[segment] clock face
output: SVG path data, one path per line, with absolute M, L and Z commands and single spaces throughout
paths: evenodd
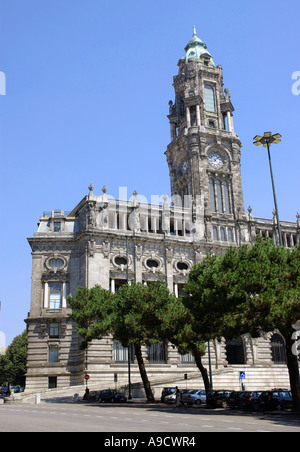
M 209 162 L 215 169 L 219 169 L 223 166 L 224 162 L 224 161 L 221 156 L 217 153 L 216 152 L 214 153 L 209 154 L 208 158 Z

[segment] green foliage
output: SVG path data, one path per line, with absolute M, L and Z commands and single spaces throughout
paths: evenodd
M 165 325 L 166 317 L 169 307 L 176 299 L 169 291 L 165 283 L 161 282 L 154 282 L 146 286 L 140 283 L 132 282 L 130 286 L 128 284 L 121 286 L 115 296 L 113 307 L 113 315 L 114 335 L 125 347 L 134 344 L 142 345 L 145 344 L 150 345 L 166 338 L 166 334 L 167 326 Z
M 0 386 L 8 383 L 15 385 L 25 386 L 25 378 L 27 367 L 27 358 L 28 336 L 27 331 L 24 331 L 22 334 L 14 338 L 5 355 L 0 357 Z
M 223 256 L 208 255 L 204 261 L 194 267 L 190 273 L 185 290 L 192 295 L 184 301 L 194 318 L 192 328 L 199 337 L 210 339 L 219 337 L 234 338 L 249 332 L 253 337 L 258 337 L 262 331 L 267 332 L 279 330 L 286 342 L 287 362 L 290 378 L 294 409 L 300 410 L 300 389 L 297 357 L 291 352 L 294 345 L 294 326 L 300 319 L 300 245 L 291 250 L 284 247 L 275 246 L 272 241 L 259 238 L 252 247 L 246 245 L 239 248 L 232 248 Z
M 78 334 L 84 339 L 80 347 L 84 350 L 93 339 L 100 339 L 112 331 L 111 317 L 113 302 L 113 294 L 97 285 L 93 288 L 89 289 L 82 287 L 78 288 L 75 298 L 69 295 L 68 300 L 69 306 L 73 309 L 72 318 L 77 322 L 78 328 Z
M 300 250 L 299 246 L 291 250 L 282 247 L 274 246 L 271 240 L 260 239 L 251 247 L 232 248 L 223 256 L 215 256 L 209 255 L 204 261 L 193 268 L 189 276 L 185 290 L 192 295 L 185 303 L 195 317 L 194 327 L 198 334 L 204 335 L 207 339 L 217 337 L 224 336 L 229 339 L 247 333 L 251 333 L 253 337 L 257 336 L 263 331 L 273 331 L 278 328 L 283 335 L 292 334 L 292 324 L 300 319 Z

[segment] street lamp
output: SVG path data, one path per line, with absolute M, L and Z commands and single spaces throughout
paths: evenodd
M 258 135 L 254 137 L 254 142 L 253 144 L 257 146 L 262 145 L 266 148 L 268 149 L 268 154 L 270 169 L 272 184 L 276 215 L 280 246 L 283 246 L 281 232 L 277 202 L 275 188 L 274 180 L 271 161 L 270 146 L 272 143 L 277 144 L 281 142 L 281 137 L 282 137 L 279 133 L 272 135 L 272 133 L 270 132 L 265 132 L 263 137 Z
M 132 347 L 128 346 L 128 388 L 129 392 L 128 399 L 131 400 L 132 400 L 131 388 L 131 348 Z M 126 256 L 127 262 L 126 275 L 127 285 L 129 281 L 129 256 L 128 241 L 128 237 L 127 235 L 125 236 L 126 240 Z

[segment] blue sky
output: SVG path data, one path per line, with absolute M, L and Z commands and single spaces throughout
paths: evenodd
M 280 132 L 284 141 L 271 149 L 280 216 L 282 220 L 295 221 L 299 209 L 299 150 L 300 96 L 292 95 L 293 73 L 300 70 L 299 34 L 300 0 L 246 0 L 242 2 L 237 0 L 190 0 L 186 2 L 171 0 L 1 0 L 0 5 L 0 70 L 6 75 L 6 96 L 0 95 L 0 148 L 1 156 L 0 179 L 0 298 L 2 305 L 0 316 L 0 330 L 6 334 L 7 344 L 25 329 L 24 321 L 30 308 L 31 262 L 30 248 L 26 239 L 36 231 L 39 216 L 46 210 L 57 209 L 71 210 L 88 192 L 88 186 L 92 182 L 98 195 L 105 183 L 111 196 L 118 197 L 119 186 L 127 186 L 129 197 L 134 189 L 148 198 L 170 192 L 169 175 L 164 153 L 169 142 L 168 103 L 174 96 L 172 81 L 177 72 L 177 62 L 184 54 L 184 48 L 192 36 L 194 24 L 197 28 L 198 36 L 205 42 L 217 65 L 223 64 L 225 87 L 229 88 L 235 110 L 234 121 L 236 130 L 243 143 L 242 168 L 245 208 L 251 204 L 255 217 L 272 218 L 273 201 L 267 156 L 263 148 L 254 148 L 252 137 L 265 131 Z

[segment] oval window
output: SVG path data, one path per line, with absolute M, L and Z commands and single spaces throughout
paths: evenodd
M 187 264 L 184 262 L 178 262 L 177 265 L 178 270 L 188 270 L 189 268 L 188 264 Z
M 124 257 L 116 257 L 115 260 L 115 264 L 118 265 L 127 265 L 127 259 Z
M 64 261 L 62 259 L 56 258 L 52 258 L 54 259 L 50 259 L 49 264 L 50 267 L 58 269 L 63 267 L 64 265 Z
M 159 262 L 153 259 L 149 259 L 146 261 L 146 265 L 150 268 L 158 268 L 159 266 Z

